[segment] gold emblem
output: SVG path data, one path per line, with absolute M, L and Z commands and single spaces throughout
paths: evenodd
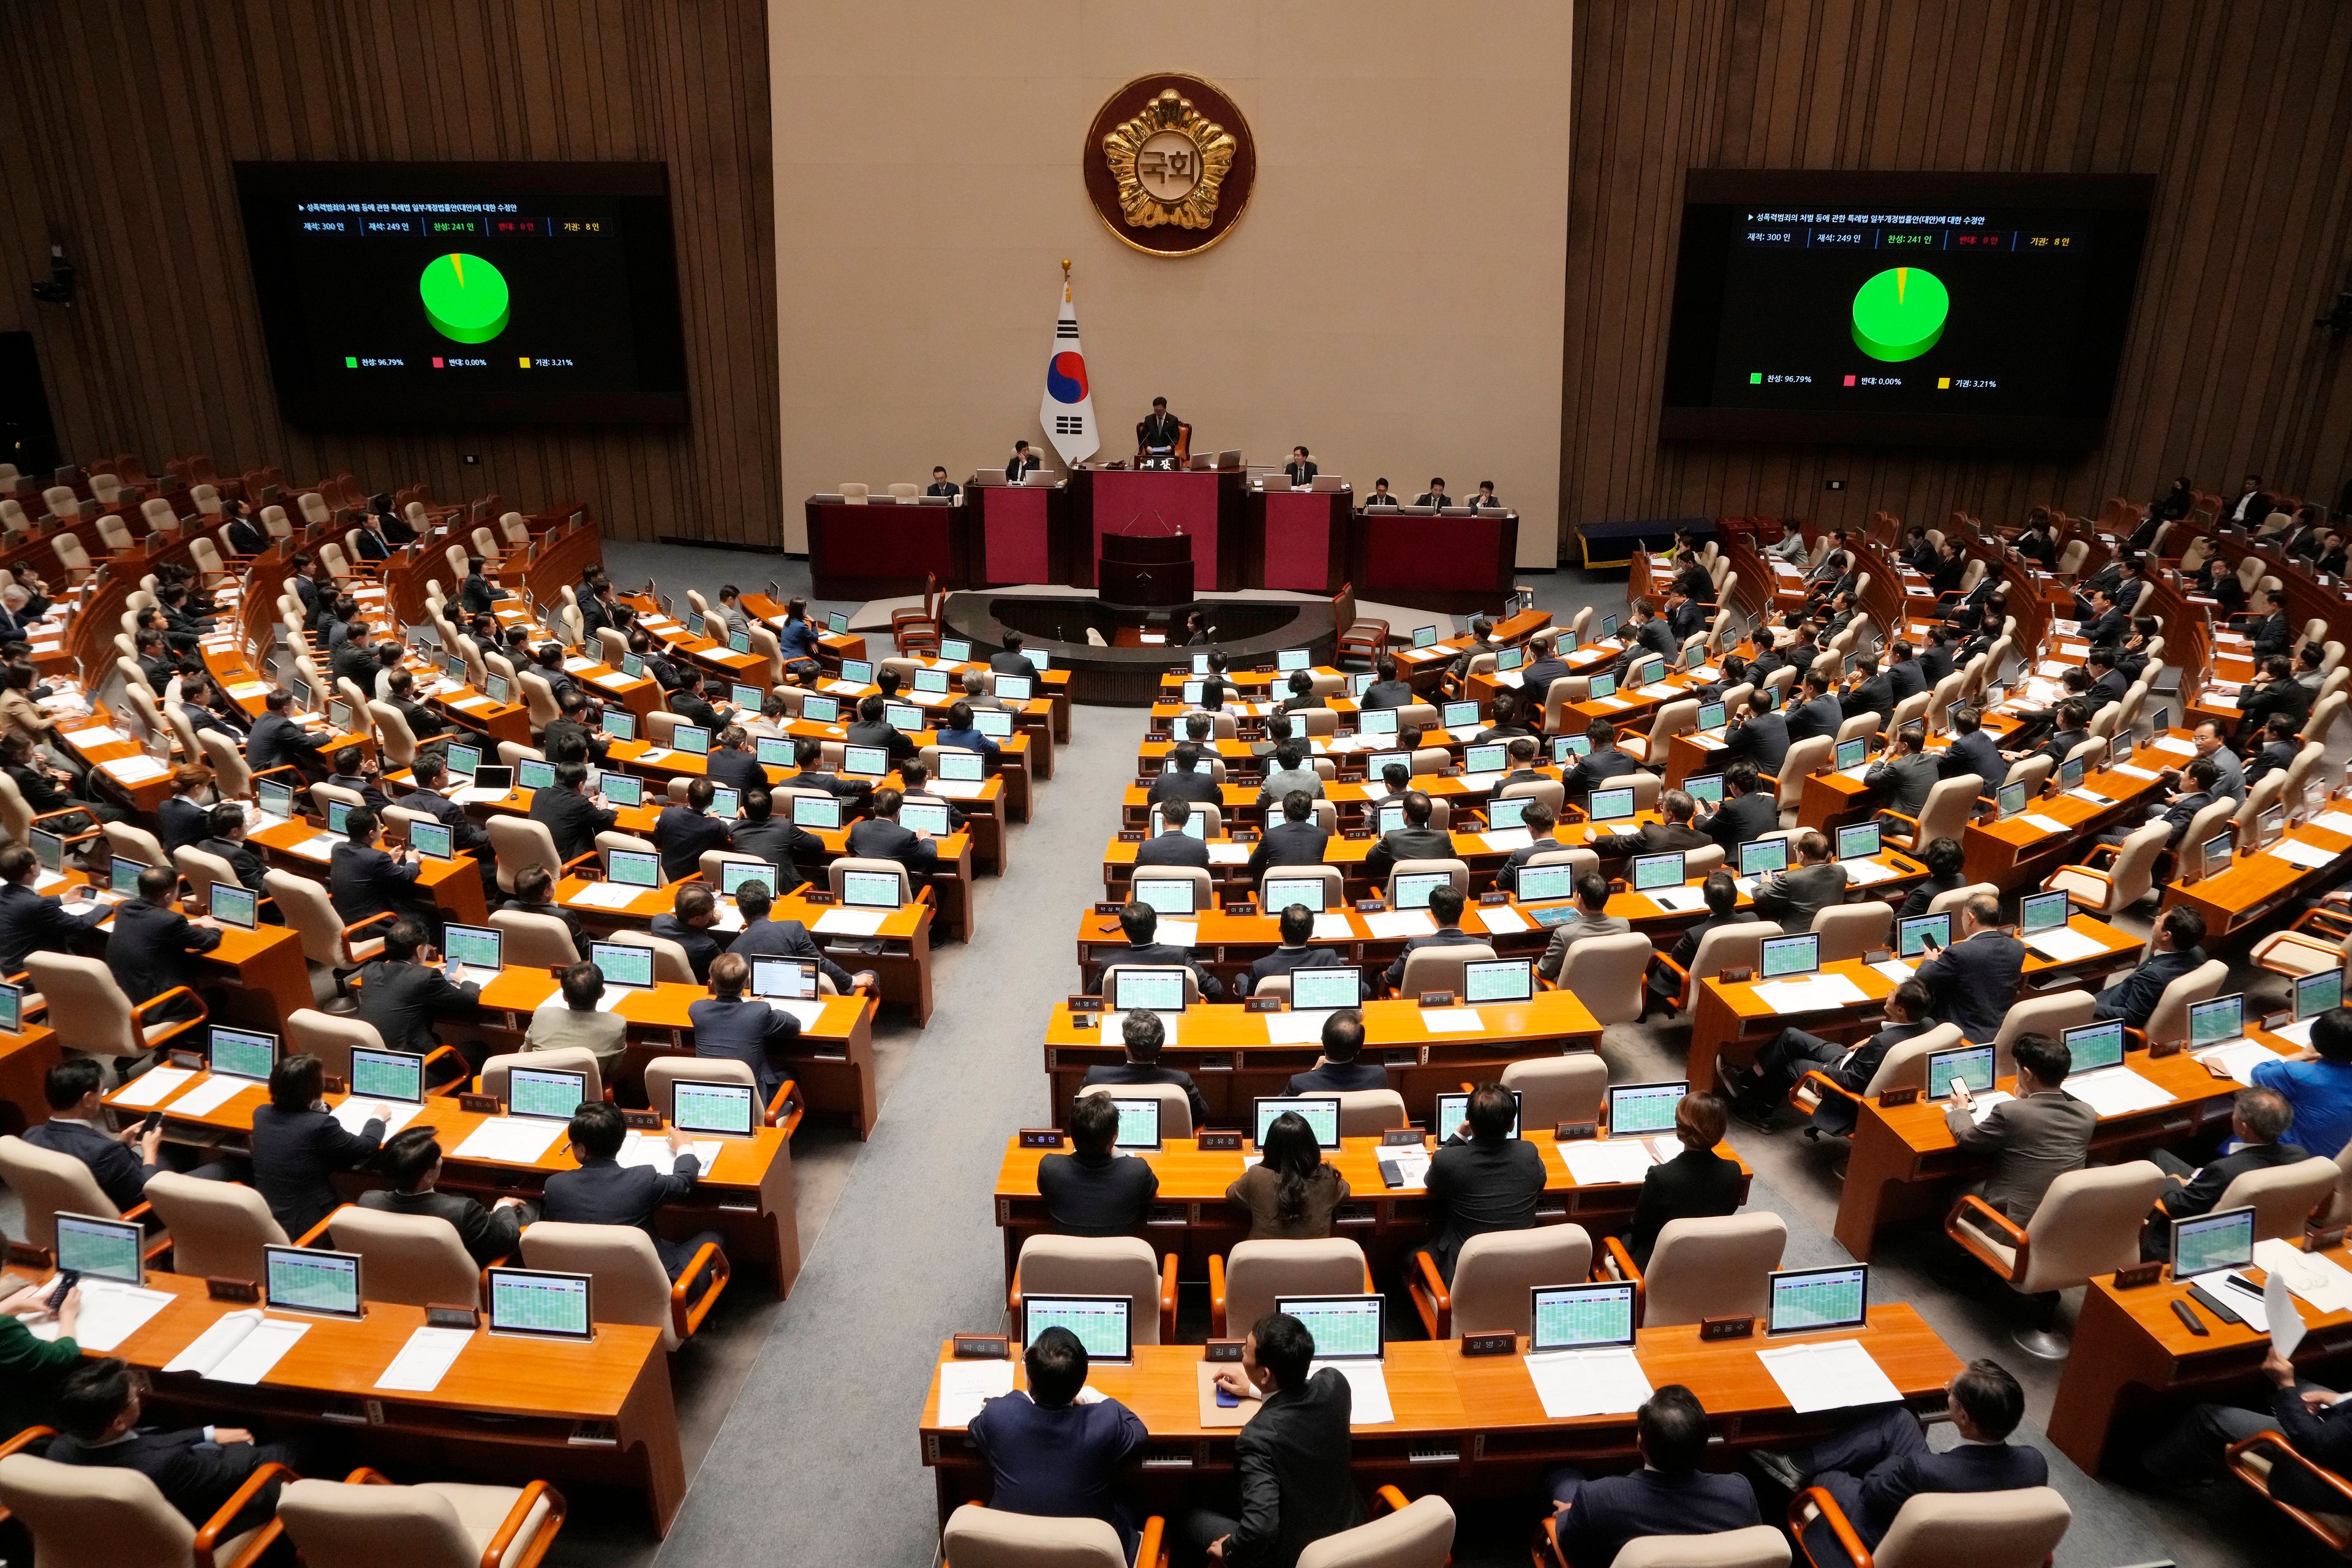
M 1150 99 L 1140 111 L 1103 136 L 1102 151 L 1116 185 L 1119 207 L 1126 223 L 1138 228 L 1169 225 L 1188 229 L 1208 229 L 1215 221 L 1220 194 L 1239 146 L 1234 134 L 1199 112 L 1191 100 L 1170 87 Z

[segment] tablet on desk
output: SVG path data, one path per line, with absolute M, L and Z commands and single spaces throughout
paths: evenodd
M 1533 961 L 1521 958 L 1471 960 L 1465 964 L 1463 1002 L 1467 1005 L 1531 1001 L 1533 994 Z
M 583 1071 L 514 1067 L 508 1074 L 507 1113 L 511 1116 L 568 1121 L 585 1100 L 586 1076 Z
M 1433 1134 L 1441 1143 L 1466 1124 L 1469 1094 L 1458 1091 L 1440 1092 L 1435 1098 L 1432 1129 Z M 1521 1091 L 1510 1090 L 1513 1109 L 1509 1138 L 1516 1139 L 1520 1136 L 1523 1097 Z
M 606 876 L 609 881 L 621 886 L 641 888 L 656 888 L 660 885 L 662 873 L 659 857 L 656 853 L 614 849 L 607 852 Z
M 1089 1361 L 1125 1363 L 1132 1360 L 1130 1313 L 1131 1300 L 1125 1296 L 1031 1296 L 1024 1297 L 1023 1331 L 1024 1344 L 1033 1344 L 1040 1334 L 1051 1328 L 1062 1328 L 1073 1333 L 1087 1351 Z
M 1319 1147 L 1328 1152 L 1340 1147 L 1339 1131 L 1339 1099 L 1335 1095 L 1256 1097 L 1254 1100 L 1255 1145 L 1262 1150 L 1269 1126 L 1283 1113 L 1296 1113 L 1303 1119 L 1314 1133 Z
M 685 754 L 707 756 L 710 746 L 710 731 L 705 727 L 690 725 L 679 725 L 673 731 L 670 748 Z
M 1773 1335 L 1864 1327 L 1867 1323 L 1868 1268 L 1865 1264 L 1775 1272 L 1771 1277 L 1767 1320 L 1767 1334 Z
M 604 711 L 600 720 L 600 727 L 603 733 L 613 740 L 625 742 L 636 739 L 637 719 L 635 713 L 625 709 L 608 708 Z
M 1674 851 L 1656 854 L 1633 857 L 1630 867 L 1632 884 L 1635 891 L 1647 891 L 1682 886 L 1685 879 L 1685 852 Z
M 1990 1045 L 1967 1045 L 1927 1053 L 1927 1090 L 1930 1099 L 1949 1099 L 1951 1080 L 1957 1079 L 1971 1095 L 1991 1091 L 1995 1079 L 1995 1047 Z
M 760 956 L 751 960 L 751 994 L 759 999 L 812 1000 L 819 996 L 819 963 L 815 960 Z
M 272 1034 L 212 1026 L 209 1031 L 208 1068 L 215 1075 L 267 1083 L 278 1059 L 278 1037 Z
M 2248 1268 L 2253 1261 L 2256 1209 L 2248 1206 L 2172 1221 L 2170 1241 L 2173 1279 L 2180 1281 L 2217 1271 Z
M 478 747 L 454 742 L 446 749 L 445 758 L 449 773 L 463 778 L 469 778 L 474 775 L 483 754 Z M 262 781 L 257 781 L 257 788 L 267 787 Z M 287 786 L 273 786 L 287 789 L 290 796 L 290 788 Z
M 54 1215 L 56 1265 L 58 1270 L 85 1278 L 110 1280 L 136 1287 L 143 1286 L 143 1229 L 138 1222 L 115 1220 L 60 1211 Z
M 495 975 L 506 962 L 506 933 L 495 926 L 472 926 L 451 923 L 441 928 L 441 951 L 449 962 L 449 984 L 459 984 L 460 972 L 478 968 Z
M 0 1032 L 16 1034 L 22 1031 L 22 1005 L 23 988 L 15 984 L 0 984 Z
M 1384 1353 L 1384 1297 L 1374 1294 L 1307 1297 L 1277 1297 L 1275 1310 L 1297 1319 L 1311 1333 L 1316 1362 L 1381 1362 Z
M 993 709 L 981 709 L 972 713 L 973 728 L 982 734 L 998 741 L 1011 737 L 1013 726 L 1013 715 L 1007 710 Z M 942 752 L 942 758 L 951 753 Z
M 1291 988 L 1290 1008 L 1294 1011 L 1332 1010 L 1359 1007 L 1362 1000 L 1362 970 L 1356 965 L 1334 965 L 1296 969 L 1290 973 Z
M 1165 1014 L 1181 1013 L 1187 1008 L 1189 971 L 1177 967 L 1113 966 L 1108 978 L 1109 994 L 1107 999 L 1113 1010 L 1119 1012 L 1142 1011 Z
M 1837 829 L 1836 858 L 1840 860 L 1867 860 L 1875 858 L 1882 852 L 1883 845 L 1881 826 L 1876 821 L 1842 826 Z
M 2120 1066 L 2125 1060 L 2126 1046 L 2123 1021 L 2115 1019 L 2068 1028 L 2062 1032 L 2061 1040 L 2069 1051 L 2069 1077 Z
M 839 798 L 829 794 L 796 793 L 779 798 L 785 804 L 784 819 L 803 827 L 812 829 L 838 829 L 842 825 L 842 809 Z
M 494 1267 L 486 1271 L 488 1283 L 488 1331 L 494 1334 L 583 1342 L 593 1339 L 591 1276 L 583 1274 Z
M 1288 907 L 1302 906 L 1316 913 L 1324 912 L 1328 907 L 1329 882 L 1322 879 L 1269 877 L 1264 882 L 1262 894 L 1265 911 L 1275 916 Z
M 406 826 L 407 842 L 425 858 L 446 861 L 454 859 L 454 833 L 449 826 L 437 823 L 412 821 Z M 221 885 L 216 882 L 214 886 L 216 892 Z
M 1653 1135 L 1674 1131 L 1678 1105 L 1689 1091 L 1687 1080 L 1664 1080 L 1648 1083 L 1612 1086 L 1608 1091 L 1608 1133 L 1612 1138 Z
M 985 778 L 985 758 L 980 752 L 956 748 L 946 748 L 937 752 L 938 775 L 942 781 L 978 782 Z
M 947 836 L 952 831 L 949 806 L 941 802 L 907 801 L 902 804 L 899 815 L 900 825 L 909 830 L 929 833 L 936 837 Z M 1189 881 L 1182 884 L 1189 891 L 1193 885 Z
M 265 1300 L 271 1310 L 356 1320 L 363 1316 L 361 1256 L 356 1253 L 272 1245 L 265 1246 Z
M 421 1104 L 424 1097 L 424 1058 L 423 1054 L 361 1047 L 352 1047 L 351 1062 L 351 1099 L 367 1101 L 384 1101 L 413 1105 Z
M 1522 866 L 1517 877 L 1517 896 L 1523 904 L 1575 897 L 1578 870 L 1572 863 Z
M 126 899 L 139 897 L 139 881 L 148 868 L 146 863 L 118 856 L 110 862 L 110 891 L 121 898 Z
M 1114 1096 L 1110 1100 L 1118 1118 L 1114 1146 L 1119 1150 L 1157 1152 L 1162 1148 L 1160 1120 L 1161 1103 L 1157 1098 L 1124 1098 Z
M 601 775 L 597 789 L 609 805 L 617 807 L 635 807 L 643 805 L 645 781 L 639 778 L 606 772 Z
M 882 747 L 860 745 L 845 746 L 841 771 L 843 774 L 880 779 L 888 772 L 887 752 Z
M 471 788 L 504 795 L 513 788 L 515 770 L 510 764 L 478 764 L 471 777 Z
M 1938 948 L 1949 945 L 1951 916 L 1948 911 L 1900 919 L 1897 923 L 1895 954 L 1904 959 L 1918 958 L 1925 954 L 1931 941 Z
M 272 780 L 256 779 L 254 783 L 257 803 L 261 814 L 282 821 L 290 818 L 292 812 L 293 791 L 291 786 Z M 40 838 L 55 837 L 37 831 L 30 835 L 37 849 Z
M 601 972 L 607 985 L 640 989 L 651 988 L 655 984 L 655 950 L 649 946 L 627 942 L 591 942 L 590 960 Z
M 338 800 L 328 800 L 326 810 L 326 828 L 329 833 L 339 836 L 348 834 L 348 819 L 352 811 L 358 808 L 349 802 Z
M 726 1081 L 673 1079 L 669 1122 L 680 1131 L 749 1137 L 760 1121 L 755 1089 L 750 1085 Z
M 896 910 L 901 907 L 902 878 L 897 874 L 853 870 L 843 873 L 842 900 L 845 906 L 869 909 Z
M 834 697 L 811 694 L 803 700 L 801 717 L 804 721 L 820 724 L 831 725 L 838 721 L 840 710 L 839 700 Z
M 1759 970 L 1760 978 L 1769 980 L 1813 974 L 1820 970 L 1820 934 L 1809 931 L 1763 938 Z
M 2193 1051 L 2232 1042 L 2243 1036 L 2243 993 L 2190 1003 L 2189 1047 Z
M 1428 909 L 1432 896 L 1437 889 L 1452 885 L 1452 872 L 1397 873 L 1393 878 L 1393 908 L 1399 910 Z
M 1529 1352 L 1632 1345 L 1634 1342 L 1634 1285 L 1629 1282 L 1557 1287 L 1531 1287 L 1533 1332 Z

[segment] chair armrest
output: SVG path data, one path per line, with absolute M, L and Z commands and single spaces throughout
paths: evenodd
M 728 1258 L 716 1242 L 704 1243 L 671 1287 L 671 1311 L 673 1327 L 681 1339 L 692 1336 L 711 1309 L 732 1272 Z M 688 1300 L 689 1285 L 698 1273 L 709 1276 L 699 1300 Z
M 787 1140 L 797 1131 L 806 1109 L 804 1099 L 801 1096 L 796 1079 L 785 1079 L 767 1107 L 764 1120 L 767 1126 L 782 1128 Z
M 1155 1514 L 1147 1518 L 1143 1526 L 1136 1559 L 1136 1568 L 1165 1568 L 1167 1558 L 1164 1543 L 1165 1516 Z
M 22 1451 L 36 1442 L 56 1435 L 56 1428 L 37 1425 L 26 1428 L 0 1444 L 0 1458 Z M 0 1506 L 0 1522 L 5 1522 L 11 1516 L 9 1510 Z
M 397 911 L 388 910 L 343 926 L 342 932 L 347 943 L 351 936 L 370 927 L 380 924 L 389 925 L 401 918 Z
M 564 1498 L 543 1479 L 528 1483 L 484 1550 L 480 1568 L 538 1568 L 560 1531 L 568 1509 Z M 508 1558 L 516 1537 L 531 1511 L 545 1498 L 549 1511 L 532 1542 L 520 1557 Z
M 1226 1290 L 1225 1264 L 1223 1255 L 1212 1252 L 1209 1260 L 1209 1272 L 1212 1300 L 1211 1337 L 1226 1337 Z
M 1171 1252 L 1164 1255 L 1160 1280 L 1159 1305 L 1162 1343 L 1175 1343 L 1178 1303 L 1178 1255 Z
M 1451 1327 L 1452 1304 L 1449 1291 L 1430 1253 L 1423 1248 L 1415 1252 L 1408 1272 L 1408 1279 L 1412 1295 L 1423 1303 L 1433 1321 L 1431 1334 L 1434 1340 L 1452 1339 Z
M 159 1047 L 206 1021 L 209 1016 L 208 1006 L 195 992 L 185 986 L 178 986 L 133 1008 L 133 1018 L 139 1028 L 142 1040 L 151 1048 Z M 159 1030 L 149 1029 L 144 1016 L 147 1011 L 179 995 L 184 995 L 196 1002 L 197 1013 L 194 1018 L 173 1021 Z
M 299 1479 L 296 1472 L 282 1463 L 271 1462 L 257 1466 L 196 1533 L 194 1542 L 194 1559 L 196 1568 L 215 1568 L 215 1546 L 240 1513 L 252 1503 L 264 1488 L 278 1480 Z M 227 1568 L 243 1568 L 258 1562 L 282 1531 L 283 1525 L 274 1515 L 256 1531 L 254 1538 Z
M 1368 1260 L 1362 1266 L 1363 1274 L 1361 1293 L 1367 1295 L 1377 1294 Z
M 344 1479 L 345 1484 L 391 1486 L 396 1484 L 384 1475 L 370 1467 L 362 1466 L 350 1472 Z
M 300 1248 L 309 1248 L 318 1245 L 327 1237 L 331 1226 L 334 1215 L 332 1212 L 320 1221 L 295 1241 L 294 1245 Z
M 1799 1089 L 1809 1083 L 1825 1099 L 1840 1100 L 1858 1108 L 1864 1097 L 1861 1093 L 1846 1089 L 1820 1070 L 1809 1070 L 1798 1080 L 1798 1084 L 1790 1089 L 1790 1099 L 1792 1102 Z
M 1410 1506 L 1410 1501 L 1398 1487 L 1391 1485 L 1382 1485 L 1376 1489 L 1373 1500 L 1391 1512 L 1402 1511 Z
M 559 883 L 566 874 L 584 874 L 585 868 L 601 867 L 601 851 L 593 850 L 583 855 L 563 862 L 556 874 L 556 879 Z
M 1780 776 L 1776 773 L 1769 773 L 1759 771 L 1757 775 L 1759 782 L 1770 783 L 1776 792 L 1780 782 Z
M 1643 1275 L 1622 1239 L 1613 1235 L 1602 1237 L 1604 1248 L 1601 1264 L 1595 1268 L 1593 1276 L 1595 1279 L 1612 1279 L 1633 1283 L 1635 1289 L 1634 1321 L 1639 1325 L 1645 1309 L 1645 1288 Z
M 2352 1481 L 2324 1468 L 2299 1453 L 2279 1430 L 2258 1432 L 2230 1445 L 2224 1451 L 2224 1462 L 2231 1471 L 2299 1521 L 2335 1544 L 2333 1531 L 2320 1532 L 2308 1510 L 2280 1502 L 2273 1494 L 2268 1481 L 2253 1473 L 2250 1465 L 2241 1465 L 2241 1457 L 2260 1446 L 2272 1449 L 2273 1463 L 2289 1462 L 2305 1472 L 2312 1480 L 2346 1500 L 2342 1511 L 2352 1512 Z
M 1975 1194 L 1964 1194 L 1955 1205 L 1947 1218 L 1944 1228 L 1948 1237 L 2000 1278 L 2011 1283 L 2024 1276 L 2029 1262 L 2030 1238 L 2025 1231 Z M 1981 1250 L 1969 1239 L 1958 1224 L 1964 1215 L 1984 1224 L 2007 1237 L 2015 1249 L 2014 1260 L 2007 1263 Z
M 1872 1558 L 1832 1495 L 1826 1489 L 1816 1487 L 1802 1491 L 1790 1500 L 1788 1516 L 1789 1532 L 1805 1552 L 1807 1563 L 1814 1568 L 1821 1568 L 1805 1542 L 1804 1527 L 1817 1518 L 1826 1523 L 1853 1568 L 1871 1568 Z

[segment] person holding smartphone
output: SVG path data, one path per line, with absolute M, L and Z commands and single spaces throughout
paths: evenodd
M 2013 1098 L 1994 1105 L 1980 1123 L 1976 1118 L 1972 1096 L 1960 1079 L 1953 1079 L 1946 1122 L 1963 1152 L 1993 1155 L 1996 1166 L 1980 1191 L 1984 1201 L 2020 1226 L 2027 1224 L 2056 1176 L 2084 1167 L 2099 1113 L 2089 1104 L 2066 1094 L 2062 1086 L 2071 1068 L 2071 1054 L 2063 1042 L 2041 1033 L 2020 1034 L 2012 1046 L 2017 1072 Z

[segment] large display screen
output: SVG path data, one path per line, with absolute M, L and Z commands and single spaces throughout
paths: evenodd
M 1696 171 L 1688 173 L 1660 432 L 1664 437 L 2067 449 L 2096 445 L 2109 411 L 2139 265 L 2152 183 L 2147 177 Z
M 292 423 L 317 427 L 685 421 L 684 363 L 666 166 L 658 163 L 238 163 L 236 172 L 255 288 L 282 409 Z

